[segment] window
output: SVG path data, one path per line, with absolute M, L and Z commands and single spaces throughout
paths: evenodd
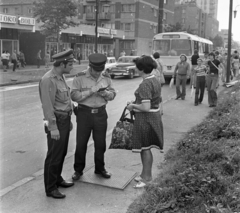
M 133 4 L 123 4 L 122 7 L 122 12 L 135 12 L 135 5 Z
M 153 11 L 154 9 L 154 16 L 157 17 L 157 9 L 154 8 Z
M 157 26 L 153 26 L 153 32 L 156 33 L 157 33 Z
M 129 31 L 134 31 L 134 24 L 132 23 L 121 23 L 120 29 L 122 30 Z
M 19 11 L 19 8 L 17 6 L 15 9 L 15 10 L 16 15 Z
M 110 6 L 110 11 L 111 13 L 115 13 L 115 5 L 113 4 L 111 5 Z
M 167 18 L 167 13 L 165 11 L 163 14 L 163 19 L 166 20 Z
M 30 14 L 34 13 L 33 12 L 32 8 L 28 8 L 28 13 Z
M 3 8 L 3 13 L 7 14 L 8 12 L 8 8 Z

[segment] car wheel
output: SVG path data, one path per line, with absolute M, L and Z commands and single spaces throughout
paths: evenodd
M 134 72 L 131 70 L 129 73 L 129 74 L 128 78 L 131 79 L 133 79 L 134 75 Z
M 113 75 L 111 75 L 111 79 L 114 79 L 115 76 Z

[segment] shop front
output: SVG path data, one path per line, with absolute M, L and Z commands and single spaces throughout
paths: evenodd
M 34 18 L 15 16 L 3 14 L 0 14 L 0 52 L 7 51 L 11 54 L 15 49 L 18 53 L 20 48 L 19 45 L 19 36 L 21 32 L 30 31 L 32 32 L 35 31 L 35 20 Z

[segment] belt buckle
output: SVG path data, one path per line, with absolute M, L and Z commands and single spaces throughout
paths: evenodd
M 91 113 L 98 113 L 98 109 L 91 109 Z

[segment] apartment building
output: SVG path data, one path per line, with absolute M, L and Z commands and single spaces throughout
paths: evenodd
M 116 0 L 108 1 L 100 0 L 99 9 L 99 25 L 102 27 L 125 31 L 124 32 L 124 36 L 119 40 L 119 51 L 125 51 L 127 55 L 131 54 L 136 55 L 149 54 L 151 53 L 152 39 L 155 34 L 158 33 L 159 13 L 161 13 L 162 17 L 161 24 L 163 25 L 163 29 L 168 24 L 173 24 L 174 20 L 174 1 L 167 0 L 163 0 L 163 9 L 159 10 L 159 0 Z M 82 0 L 79 6 L 80 15 L 78 17 L 82 23 L 89 25 L 95 25 L 95 19 L 94 12 L 96 8 L 96 0 Z

